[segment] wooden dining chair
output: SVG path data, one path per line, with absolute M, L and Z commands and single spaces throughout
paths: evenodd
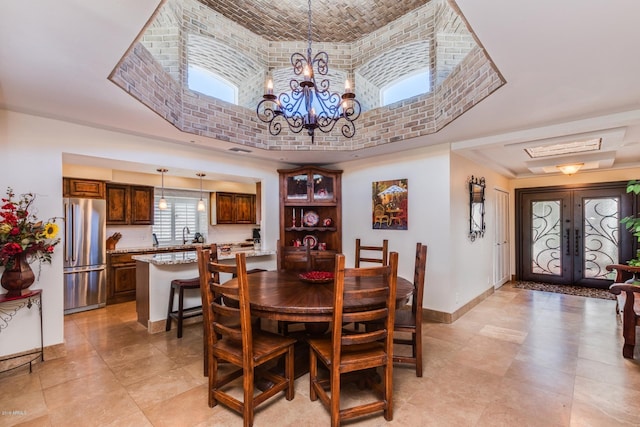
M 298 247 L 290 246 L 281 246 L 279 240 L 277 243 L 277 259 L 278 269 L 284 271 L 290 271 L 305 272 L 313 270 L 313 262 L 311 254 L 311 250 L 309 246 Z M 303 324 L 299 322 L 292 322 L 279 320 L 277 326 L 278 332 L 284 335 L 289 335 L 289 326 L 296 324 Z
M 359 268 L 363 262 L 366 263 L 370 263 L 386 265 L 388 262 L 388 240 L 384 239 L 381 246 L 369 245 L 361 245 L 361 239 L 356 239 L 355 258 L 355 267 Z
M 388 240 L 384 239 L 381 246 L 367 245 L 361 245 L 361 239 L 356 239 L 355 260 L 354 266 L 357 268 L 361 267 L 361 263 L 376 264 L 386 265 L 388 262 Z M 361 325 L 360 323 L 356 323 L 352 326 L 357 330 Z
M 282 270 L 297 271 L 303 272 L 311 270 L 312 266 L 312 261 L 310 253 L 310 246 L 304 246 L 298 247 L 281 245 L 278 240 L 277 253 L 277 257 L 278 269 Z
M 204 361 L 204 376 L 208 376 L 208 361 L 207 363 L 208 345 L 207 329 L 205 326 L 203 335 Z M 209 245 L 210 255 L 209 260 L 214 263 L 218 263 L 218 253 L 217 244 L 214 243 Z M 261 326 L 260 318 L 252 317 L 252 323 L 254 328 L 260 328 Z M 254 268 L 256 269 L 247 270 L 247 274 L 252 274 L 266 270 L 259 268 Z M 208 313 L 203 310 L 203 325 L 205 325 L 208 320 Z M 216 274 L 215 282 L 221 283 L 218 274 Z M 198 255 L 202 249 L 201 247 L 197 247 Z M 228 300 L 226 302 L 228 305 L 230 302 L 237 306 L 237 304 Z M 201 299 L 204 300 L 202 293 L 202 287 L 200 287 L 201 291 Z M 231 277 L 236 277 L 233 273 Z
M 253 425 L 254 413 L 255 408 L 281 391 L 285 391 L 286 399 L 291 401 L 294 397 L 294 339 L 271 333 L 253 329 L 250 315 L 249 292 L 246 268 L 246 254 L 240 251 L 236 255 L 236 265 L 222 264 L 210 261 L 210 249 L 198 249 L 198 261 L 203 299 L 203 311 L 207 312 L 205 327 L 207 339 L 208 387 L 208 405 L 213 407 L 220 403 L 242 414 L 245 427 Z M 228 392 L 227 387 L 232 387 L 231 382 L 242 377 L 242 383 L 237 385 L 243 389 L 243 401 L 238 399 Z M 238 287 L 225 287 L 220 282 L 220 273 L 236 274 Z M 273 366 L 268 362 L 275 361 L 284 358 L 284 374 L 280 375 L 269 370 Z M 219 375 L 218 366 L 221 361 L 237 367 L 224 375 Z M 254 385 L 256 379 L 263 379 L 273 384 L 263 391 L 258 391 Z M 238 302 L 238 306 L 223 304 L 226 297 Z
M 393 383 L 393 326 L 394 322 L 398 256 L 397 252 L 391 252 L 389 265 L 365 268 L 345 268 L 345 257 L 341 254 L 336 255 L 336 264 L 334 285 L 333 329 L 330 338 L 309 338 L 310 352 L 310 398 L 313 402 L 319 398 L 323 404 L 331 413 L 331 426 L 338 426 L 344 420 L 382 411 L 386 420 L 393 420 L 393 401 L 392 397 Z M 382 384 L 378 384 L 370 377 L 364 382 L 381 397 L 377 400 L 343 409 L 340 408 L 340 390 L 342 374 L 378 368 L 383 368 Z M 349 289 L 345 287 L 345 278 L 357 279 L 361 277 L 380 277 L 379 286 L 368 289 Z M 345 322 L 384 322 L 384 327 L 371 331 L 346 331 L 341 327 Z M 385 304 L 376 306 L 365 305 L 345 311 L 344 306 L 345 300 L 354 301 L 365 301 L 369 298 L 382 298 Z M 319 362 L 329 370 L 329 379 L 321 379 L 318 375 Z
M 422 330 L 422 312 L 425 278 L 426 272 L 427 246 L 417 242 L 416 249 L 413 284 L 414 288 L 410 309 L 406 310 L 397 310 L 395 315 L 394 332 L 406 333 L 411 334 L 411 338 L 408 338 L 394 334 L 394 344 L 399 345 L 411 346 L 412 350 L 412 357 L 405 356 L 394 353 L 393 359 L 395 363 L 409 363 L 415 365 L 416 377 L 422 377 L 423 373 Z

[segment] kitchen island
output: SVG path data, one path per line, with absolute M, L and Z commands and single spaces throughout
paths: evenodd
M 165 325 L 172 280 L 198 277 L 197 253 L 193 251 L 137 255 L 132 257 L 136 262 L 136 303 L 137 321 L 145 327 L 149 333 L 157 333 L 165 330 Z M 263 250 L 246 250 L 247 264 L 247 269 L 261 268 L 267 270 L 275 270 L 275 251 Z M 189 307 L 201 305 L 201 298 L 199 289 L 186 290 L 184 306 Z M 219 253 L 218 258 L 222 263 L 226 260 L 230 263 L 234 263 L 236 250 L 229 253 Z M 177 308 L 177 297 L 175 303 Z

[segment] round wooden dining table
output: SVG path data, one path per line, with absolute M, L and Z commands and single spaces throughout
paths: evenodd
M 334 289 L 333 282 L 325 283 L 308 283 L 301 280 L 298 272 L 286 271 L 266 271 L 253 273 L 248 275 L 251 314 L 257 317 L 283 321 L 313 323 L 318 322 L 331 322 L 333 313 Z M 345 289 L 363 289 L 376 287 L 381 279 L 377 277 L 362 277 L 360 278 L 345 278 Z M 398 276 L 396 290 L 396 300 L 398 306 L 406 303 L 413 292 L 413 283 Z M 346 310 L 361 307 L 380 306 L 385 301 L 373 298 L 353 300 L 346 298 L 345 303 Z M 237 277 L 225 282 L 224 286 L 237 287 Z
M 298 272 L 279 270 L 248 273 L 250 307 L 251 315 L 259 318 L 298 323 L 304 323 L 303 336 L 323 335 L 328 329 L 333 315 L 334 290 L 333 282 L 325 283 L 306 283 L 301 280 Z M 295 359 L 295 377 L 298 378 L 309 371 L 308 350 L 304 337 L 296 342 Z M 369 288 L 379 286 L 380 277 L 362 277 L 360 278 L 345 278 L 345 289 Z M 405 304 L 413 291 L 413 283 L 403 278 L 397 277 L 396 298 L 397 306 Z M 346 297 L 345 302 L 345 309 L 370 306 L 378 307 L 384 304 L 383 300 L 374 298 L 353 300 Z M 237 277 L 224 282 L 224 286 L 237 287 Z M 262 387 L 269 387 L 263 383 Z

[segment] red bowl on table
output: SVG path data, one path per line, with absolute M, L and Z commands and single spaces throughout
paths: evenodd
M 334 280 L 334 273 L 325 271 L 310 271 L 303 273 L 299 274 L 299 278 L 304 282 L 309 283 L 328 283 Z

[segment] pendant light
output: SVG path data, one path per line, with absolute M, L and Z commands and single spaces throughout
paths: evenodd
M 159 200 L 158 207 L 161 210 L 166 210 L 168 206 L 167 203 L 166 199 L 164 197 L 164 173 L 168 171 L 168 169 L 164 168 L 160 168 L 156 170 L 162 174 L 162 188 L 161 199 Z
M 203 173 L 197 173 L 196 175 L 201 178 L 200 179 L 200 199 L 197 205 L 197 211 L 203 212 L 207 209 L 206 208 L 202 195 L 203 197 L 202 184 L 202 178 L 207 175 Z

